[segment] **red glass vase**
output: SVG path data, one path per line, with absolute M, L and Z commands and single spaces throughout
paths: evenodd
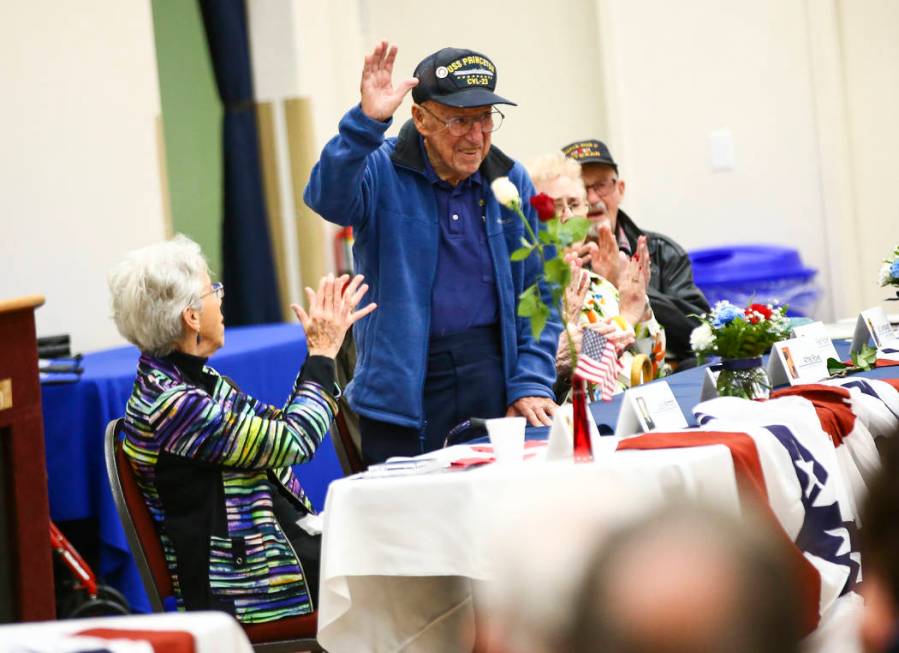
M 591 462 L 593 458 L 591 446 L 589 423 L 587 413 L 586 382 L 583 378 L 574 377 L 572 381 L 573 432 L 573 450 L 575 462 Z

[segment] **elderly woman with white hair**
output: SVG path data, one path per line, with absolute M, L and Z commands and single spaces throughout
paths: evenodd
M 583 329 L 597 330 L 615 343 L 620 365 L 618 388 L 623 389 L 654 377 L 665 370 L 665 336 L 663 327 L 656 321 L 648 302 L 646 290 L 650 276 L 650 261 L 645 236 L 638 243 L 636 255 L 631 259 L 620 253 L 608 225 L 592 226 L 585 243 L 570 252 L 568 258 L 580 270 L 576 270 L 565 297 L 569 309 L 568 322 L 577 326 L 571 333 L 576 351 L 580 350 Z M 581 176 L 581 166 L 559 151 L 533 158 L 526 166 L 537 191 L 554 199 L 556 215 L 564 222 L 572 217 L 588 217 L 587 195 Z M 557 381 L 555 387 L 557 397 L 561 402 L 570 388 L 571 361 L 568 334 L 562 333 L 556 359 Z
M 309 310 L 292 305 L 305 330 L 309 354 L 282 408 L 268 405 L 244 393 L 206 364 L 208 357 L 224 345 L 225 331 L 221 309 L 224 287 L 211 281 L 207 264 L 197 244 L 180 234 L 174 239 L 133 251 L 108 275 L 113 316 L 120 333 L 141 350 L 134 389 L 126 408 L 123 446 L 159 532 L 180 610 L 219 609 L 230 613 L 243 623 L 260 623 L 312 613 L 317 596 L 320 537 L 308 524 L 314 511 L 290 466 L 311 459 L 337 411 L 334 359 L 349 326 L 375 309 L 373 302 L 356 311 L 367 288 L 361 277 L 323 277 L 316 292 L 308 288 Z

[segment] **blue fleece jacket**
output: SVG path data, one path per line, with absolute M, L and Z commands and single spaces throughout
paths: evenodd
M 304 201 L 327 221 L 354 228 L 354 263 L 371 287 L 364 301 L 376 301 L 379 309 L 353 326 L 358 358 L 354 377 L 345 392 L 352 408 L 365 417 L 413 428 L 423 427 L 422 392 L 427 362 L 431 315 L 431 294 L 436 271 L 439 233 L 436 199 L 432 185 L 425 176 L 419 136 L 411 120 L 404 125 L 397 138 L 383 138 L 391 123 L 369 119 L 358 105 L 342 117 L 337 135 L 327 143 L 305 189 Z M 519 247 L 524 228 L 517 214 L 500 206 L 488 189 L 484 194 L 487 239 L 497 284 L 507 403 L 529 396 L 554 397 L 551 389 L 555 378 L 554 356 L 561 326 L 555 314 L 537 342 L 532 338 L 529 320 L 516 316 L 517 296 L 535 280 L 541 265 L 535 255 L 523 262 L 510 262 L 509 253 Z M 535 191 L 523 166 L 492 146 L 480 169 L 487 185 L 494 179 L 506 175 L 518 188 L 531 226 L 536 230 L 538 223 L 528 201 Z

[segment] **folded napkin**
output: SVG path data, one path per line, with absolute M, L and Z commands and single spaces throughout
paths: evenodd
M 488 457 L 470 457 L 458 459 L 451 462 L 451 468 L 464 469 L 495 462 L 495 457 L 492 456 Z
M 527 440 L 524 444 L 524 448 L 533 450 L 540 449 L 547 446 L 547 442 L 542 440 Z M 473 445 L 470 447 L 472 451 L 483 453 L 493 453 L 493 445 L 485 444 L 483 445 Z
M 466 469 L 485 464 L 496 462 L 496 458 L 492 455 L 494 450 L 492 445 L 488 444 L 480 444 L 478 445 L 469 445 L 462 448 L 463 454 L 473 453 L 474 454 L 483 454 L 479 456 L 464 455 L 450 461 L 451 468 L 460 469 Z M 525 453 L 522 460 L 527 460 L 536 457 L 540 451 L 547 446 L 547 442 L 540 440 L 530 440 L 524 442 Z

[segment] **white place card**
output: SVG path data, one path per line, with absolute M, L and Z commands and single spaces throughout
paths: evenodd
M 571 460 L 573 456 L 573 404 L 565 403 L 556 410 L 548 439 L 546 455 L 546 460 L 550 461 L 557 460 Z M 597 449 L 597 443 L 600 437 L 597 425 L 588 404 L 587 412 L 590 434 L 591 448 L 595 453 Z
M 713 370 L 711 366 L 706 368 L 701 389 L 699 402 L 702 402 L 718 397 L 717 384 L 717 380 L 720 370 Z
M 815 348 L 825 361 L 825 368 L 827 359 L 832 358 L 840 360 L 839 356 L 829 336 L 823 323 L 819 321 L 803 325 L 794 327 L 793 332 L 793 336 L 797 338 L 805 338 L 811 340 L 814 344 Z
M 663 431 L 687 428 L 687 422 L 667 382 L 659 381 L 653 383 L 634 387 L 626 391 L 618 417 L 615 434 L 619 436 L 626 436 L 648 431 L 662 430 Z
M 879 306 L 862 311 L 858 317 L 849 353 L 854 353 L 860 350 L 865 345 L 873 341 L 874 346 L 879 350 L 884 349 L 899 349 L 899 341 L 883 309 Z
M 826 360 L 819 351 L 814 341 L 809 338 L 795 338 L 774 343 L 769 357 L 767 372 L 772 386 L 776 386 L 785 384 L 794 385 L 816 383 L 829 377 L 827 369 Z

